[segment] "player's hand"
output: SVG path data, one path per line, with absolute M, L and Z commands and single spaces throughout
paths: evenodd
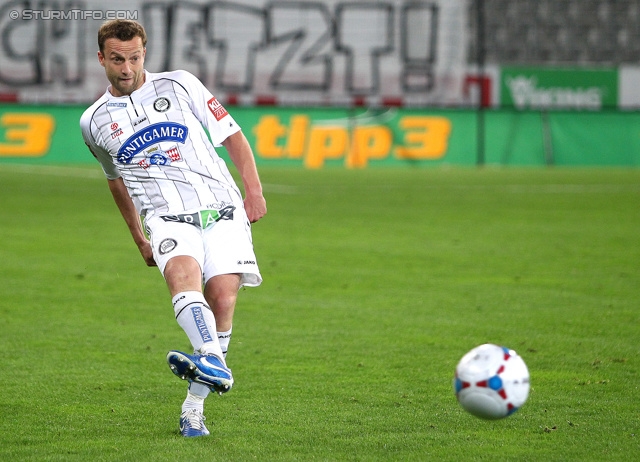
M 142 256 L 146 263 L 150 267 L 157 266 L 153 254 L 152 248 L 149 241 L 146 241 L 139 246 L 139 250 Z
M 267 213 L 266 201 L 264 197 L 260 194 L 258 195 L 249 195 L 245 198 L 244 203 L 245 208 L 248 218 L 251 223 L 255 223 Z

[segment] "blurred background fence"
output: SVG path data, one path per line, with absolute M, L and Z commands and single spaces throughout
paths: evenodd
M 315 168 L 334 163 L 351 167 L 403 164 L 600 165 L 636 166 L 640 164 L 639 113 L 640 91 L 640 0 L 505 0 L 269 1 L 264 0 L 226 1 L 111 0 L 107 6 L 95 2 L 71 0 L 1 0 L 0 13 L 0 161 L 85 161 L 82 142 L 58 147 L 56 140 L 78 139 L 77 119 L 81 110 L 103 94 L 108 84 L 96 57 L 96 32 L 107 18 L 137 19 L 148 31 L 146 67 L 151 73 L 181 68 L 196 74 L 242 123 L 260 163 L 280 163 Z

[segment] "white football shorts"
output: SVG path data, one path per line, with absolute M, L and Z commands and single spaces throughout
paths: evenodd
M 160 216 L 154 216 L 145 221 L 145 228 L 149 234 L 154 257 L 156 263 L 163 274 L 168 261 L 175 256 L 191 256 L 198 262 L 202 271 L 204 283 L 214 276 L 225 274 L 241 274 L 241 286 L 255 287 L 260 285 L 262 281 L 252 243 L 251 227 L 243 207 L 238 207 L 233 212 L 233 219 L 223 219 L 204 229 L 199 225 L 178 221 L 167 221 Z

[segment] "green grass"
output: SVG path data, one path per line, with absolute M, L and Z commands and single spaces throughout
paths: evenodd
M 144 266 L 97 168 L 35 167 L 0 165 L 0 346 L 3 358 L 0 375 L 0 460 L 156 461 L 197 460 L 359 460 L 539 460 L 544 461 L 627 460 L 640 451 L 640 399 L 640 170 L 594 169 L 505 169 L 261 170 L 270 213 L 254 227 L 254 241 L 265 282 L 260 288 L 241 291 L 228 360 L 237 382 L 233 390 L 223 397 L 211 396 L 205 405 L 211 437 L 185 441 L 176 430 L 186 385 L 171 374 L 163 359 L 169 349 L 189 349 L 186 337 L 175 323 L 167 291 L 158 270 Z M 517 350 L 529 365 L 532 387 L 528 402 L 516 415 L 488 423 L 466 414 L 456 402 L 451 385 L 455 364 L 468 349 L 485 342 L 501 343 Z

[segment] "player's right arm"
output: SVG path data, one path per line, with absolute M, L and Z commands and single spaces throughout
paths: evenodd
M 108 179 L 109 188 L 115 202 L 143 258 L 148 266 L 156 266 L 151 246 L 143 230 L 139 215 L 133 203 L 122 178 Z

